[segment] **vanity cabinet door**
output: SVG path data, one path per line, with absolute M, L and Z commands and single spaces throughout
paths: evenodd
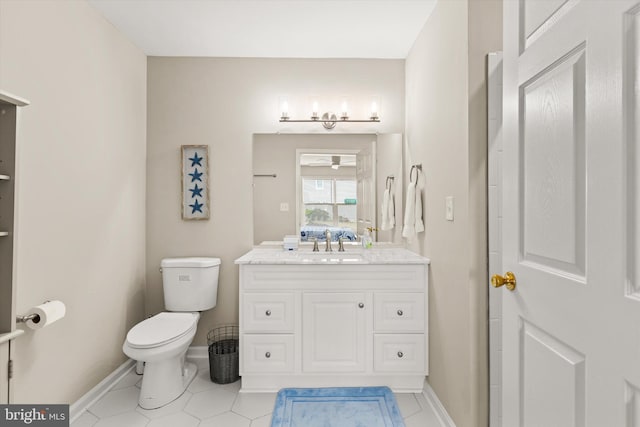
M 366 293 L 304 293 L 303 298 L 302 350 L 303 356 L 303 372 L 364 372 L 366 366 L 365 362 L 366 338 L 367 329 L 366 325 L 367 313 L 369 309 Z

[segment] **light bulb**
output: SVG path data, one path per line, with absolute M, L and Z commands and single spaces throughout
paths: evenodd
M 374 119 L 378 117 L 378 111 L 377 104 L 374 100 L 371 105 L 371 118 Z
M 346 100 L 343 100 L 342 105 L 342 118 L 348 118 L 348 105 Z

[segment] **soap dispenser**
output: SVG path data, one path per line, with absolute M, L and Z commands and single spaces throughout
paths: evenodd
M 367 227 L 365 230 L 364 234 L 361 239 L 363 248 L 368 249 L 372 248 L 373 244 L 373 240 L 371 234 L 371 232 L 376 229 L 371 227 Z

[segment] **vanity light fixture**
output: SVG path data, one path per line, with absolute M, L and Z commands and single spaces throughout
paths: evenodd
M 289 109 L 287 100 L 281 102 L 281 116 L 278 122 L 320 122 L 326 130 L 330 130 L 334 128 L 338 122 L 380 122 L 380 118 L 378 114 L 378 103 L 374 100 L 371 105 L 370 117 L 367 119 L 350 119 L 348 111 L 348 103 L 346 99 L 343 98 L 341 106 L 341 114 L 339 118 L 332 112 L 326 112 L 319 116 L 319 111 L 318 102 L 314 100 L 312 103 L 311 115 L 309 119 L 291 119 L 288 113 Z

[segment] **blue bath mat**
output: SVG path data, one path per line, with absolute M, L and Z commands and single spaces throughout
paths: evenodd
M 272 418 L 271 427 L 405 427 L 403 420 L 397 405 L 395 397 L 389 387 L 356 387 L 354 388 L 294 388 L 282 389 L 278 393 Z

